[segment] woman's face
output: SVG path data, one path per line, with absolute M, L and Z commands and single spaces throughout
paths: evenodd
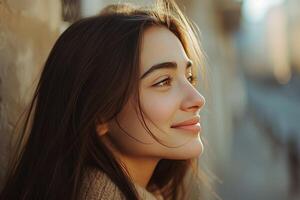
M 194 76 L 192 69 L 198 66 L 193 66 L 192 61 L 188 58 L 180 41 L 173 33 L 166 28 L 155 26 L 147 29 L 144 33 L 143 40 L 141 48 L 140 79 L 139 91 L 140 95 L 140 103 L 146 124 L 149 129 L 160 142 L 156 141 L 148 132 L 143 123 L 138 105 L 133 96 L 115 120 L 109 123 L 109 128 L 110 132 L 106 134 L 112 142 L 122 154 L 145 157 L 172 159 L 187 159 L 196 157 L 201 154 L 203 147 L 200 137 L 201 128 L 199 122 L 200 119 L 199 112 L 205 103 L 205 99 L 196 89 L 193 84 L 192 76 Z

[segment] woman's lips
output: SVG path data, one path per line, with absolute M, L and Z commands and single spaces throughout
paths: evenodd
M 189 131 L 198 132 L 201 130 L 201 126 L 200 123 L 195 123 L 197 124 L 187 125 L 172 127 L 172 128 L 185 130 Z
M 200 122 L 200 116 L 196 116 L 188 120 L 178 123 L 175 124 L 171 126 L 172 128 L 175 127 L 181 126 L 192 125 Z
M 200 116 L 197 116 L 193 118 L 176 124 L 171 126 L 171 128 L 179 129 L 184 130 L 196 132 L 199 132 L 201 129 L 200 120 Z

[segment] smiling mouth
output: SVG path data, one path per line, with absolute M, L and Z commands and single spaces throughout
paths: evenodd
M 172 128 L 185 130 L 189 131 L 198 132 L 201 130 L 201 126 L 200 123 L 195 123 L 197 124 L 187 125 L 182 126 L 170 127 Z
M 195 117 L 195 118 L 179 123 L 171 126 L 171 128 L 185 130 L 195 132 L 199 132 L 201 130 L 200 117 Z

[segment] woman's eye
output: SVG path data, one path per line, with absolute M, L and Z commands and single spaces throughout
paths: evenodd
M 195 86 L 197 83 L 197 77 L 192 75 L 191 75 L 187 78 L 190 83 Z
M 153 85 L 153 86 L 158 87 L 171 86 L 172 78 L 168 77 L 169 78 L 166 78 L 159 82 Z M 190 83 L 195 86 L 197 83 L 197 77 L 196 77 L 192 75 L 191 75 L 187 78 Z
M 171 78 L 168 78 L 164 79 L 161 81 L 155 84 L 154 85 L 154 86 L 161 87 L 166 86 L 170 86 L 171 84 L 172 79 Z

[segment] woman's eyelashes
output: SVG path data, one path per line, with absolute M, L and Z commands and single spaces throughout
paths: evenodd
M 158 82 L 153 85 L 154 87 L 158 87 L 171 86 L 173 79 L 172 77 L 169 77 L 165 78 L 162 80 Z M 197 77 L 191 74 L 187 77 L 187 79 L 194 87 L 197 83 Z
M 187 79 L 188 79 L 189 82 L 194 86 L 198 85 L 197 84 L 197 77 L 191 74 L 190 74 Z
M 172 81 L 172 78 L 170 77 L 166 77 L 168 78 L 165 78 L 157 83 L 156 83 L 152 86 L 157 87 L 170 86 Z

